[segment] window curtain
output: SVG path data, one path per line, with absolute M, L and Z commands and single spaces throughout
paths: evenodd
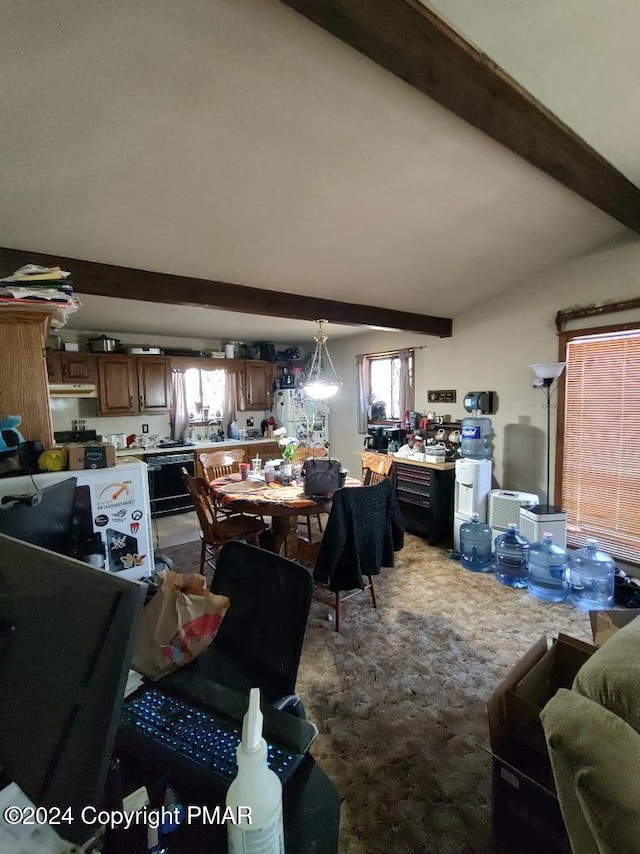
M 235 372 L 231 371 L 225 371 L 224 400 L 223 423 L 226 437 L 229 438 L 230 429 L 230 425 L 232 421 L 236 420 L 237 394 L 237 376 Z
M 369 399 L 370 392 L 369 385 L 369 373 L 366 355 L 356 355 L 357 369 L 357 432 L 363 434 L 367 434 Z
M 181 441 L 189 427 L 189 416 L 187 404 L 186 382 L 185 371 L 172 370 L 172 405 L 170 422 L 172 439 Z
M 400 362 L 399 381 L 399 414 L 401 418 L 406 411 L 412 411 L 414 408 L 414 401 L 412 377 L 412 352 L 407 349 L 399 350 L 398 357 Z

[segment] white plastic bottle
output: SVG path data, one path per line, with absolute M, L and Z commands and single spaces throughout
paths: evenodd
M 239 823 L 228 823 L 228 849 L 230 854 L 284 854 L 284 842 L 282 800 L 282 786 L 278 776 L 267 766 L 267 745 L 262 735 L 263 716 L 260 710 L 260 690 L 252 687 L 249 697 L 249 707 L 243 719 L 242 739 L 237 751 L 238 774 L 227 791 L 226 803 L 240 818 Z

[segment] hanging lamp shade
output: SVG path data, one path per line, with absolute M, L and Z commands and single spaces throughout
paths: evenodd
M 318 320 L 318 333 L 314 336 L 316 344 L 315 350 L 310 367 L 302 384 L 306 394 L 313 399 L 326 399 L 335 395 L 343 384 L 338 379 L 328 350 L 326 346 L 327 337 L 324 333 L 322 327 L 326 320 Z

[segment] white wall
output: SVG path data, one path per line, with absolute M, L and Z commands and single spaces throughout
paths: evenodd
M 332 403 L 330 424 L 333 453 L 352 471 L 358 470 L 358 461 L 353 453 L 362 451 L 363 439 L 355 430 L 356 394 L 355 354 L 382 351 L 399 347 L 425 346 L 416 353 L 416 409 L 423 412 L 435 409 L 427 401 L 427 391 L 434 389 L 456 389 L 457 404 L 435 407 L 437 411 L 457 419 L 466 416 L 462 403 L 463 395 L 470 390 L 492 390 L 498 394 L 498 410 L 492 417 L 494 433 L 494 484 L 503 488 L 536 492 L 544 499 L 546 472 L 546 416 L 542 392 L 532 389 L 530 363 L 558 361 L 558 344 L 555 325 L 556 312 L 566 308 L 640 297 L 640 242 L 636 241 L 588 256 L 555 268 L 455 318 L 451 339 L 424 338 L 403 333 L 373 333 L 330 341 L 329 348 L 343 387 Z M 573 323 L 572 328 L 609 325 L 640 319 L 640 311 L 606 315 Z M 552 435 L 556 429 L 552 412 Z

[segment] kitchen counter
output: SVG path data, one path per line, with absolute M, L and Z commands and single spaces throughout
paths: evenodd
M 202 451 L 214 451 L 246 446 L 257 445 L 268 443 L 277 443 L 277 439 L 261 438 L 255 439 L 247 439 L 237 440 L 229 439 L 218 442 L 207 440 L 197 441 L 190 445 L 179 445 L 167 447 L 161 447 L 157 446 L 145 448 L 142 447 L 138 448 L 131 447 L 124 450 L 116 450 L 116 458 L 133 455 L 137 458 L 159 454 L 176 453 L 187 451 L 195 453 Z
M 390 455 L 384 454 L 380 454 L 381 457 L 391 456 L 395 464 L 400 463 L 413 466 L 441 471 L 446 471 L 455 469 L 455 461 L 441 463 L 425 462 L 421 460 L 399 456 L 395 454 Z M 363 452 L 359 451 L 357 453 L 360 458 Z

